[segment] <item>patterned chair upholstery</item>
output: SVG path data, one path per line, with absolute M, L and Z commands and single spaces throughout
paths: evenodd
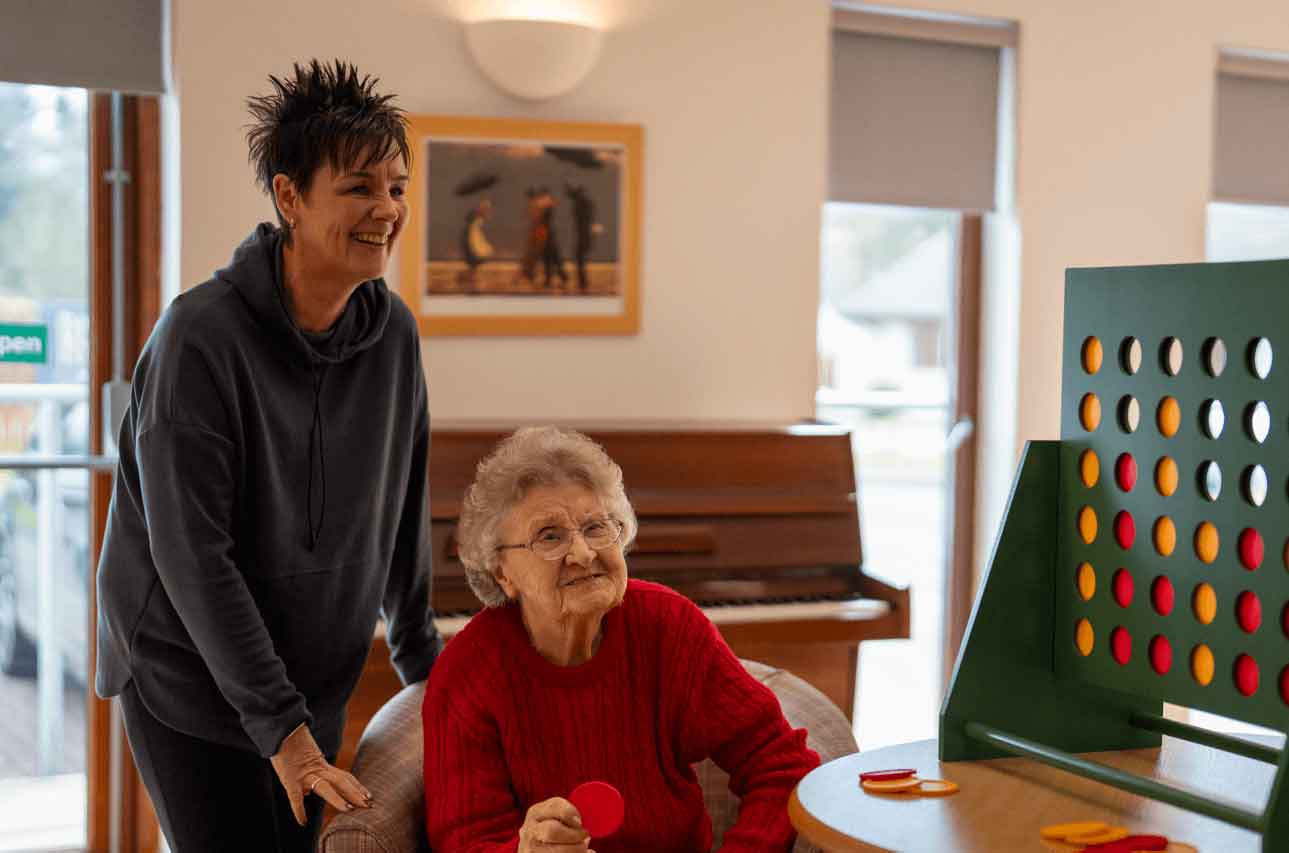
M 375 802 L 371 809 L 336 815 L 324 828 L 318 839 L 317 853 L 429 853 L 424 834 L 423 767 L 423 739 L 420 716 L 424 684 L 409 686 L 388 701 L 372 719 L 361 737 L 352 772 L 372 792 Z M 788 672 L 745 659 L 745 668 L 775 693 L 791 726 L 808 730 L 808 745 L 826 762 L 858 750 L 849 722 L 836 706 L 814 687 Z M 738 800 L 728 789 L 728 776 L 708 759 L 695 768 L 713 824 L 715 849 L 737 816 Z M 794 853 L 818 849 L 799 839 Z

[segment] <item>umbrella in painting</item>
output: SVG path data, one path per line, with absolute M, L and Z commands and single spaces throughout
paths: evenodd
M 580 167 L 590 169 L 598 169 L 603 168 L 603 164 L 597 156 L 594 150 L 588 148 L 551 146 L 544 146 L 545 152 L 555 158 Z
M 500 177 L 497 173 L 489 171 L 480 171 L 467 176 L 456 185 L 454 192 L 456 196 L 467 196 L 491 188 L 499 182 Z

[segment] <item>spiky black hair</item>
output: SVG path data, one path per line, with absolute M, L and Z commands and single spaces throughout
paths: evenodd
M 358 166 L 365 169 L 399 154 L 407 164 L 411 160 L 405 112 L 391 103 L 396 96 L 376 94 L 375 87 L 380 79 L 365 75 L 360 77 L 355 66 L 338 59 L 328 65 L 313 59 L 305 66 L 293 63 L 293 74 L 286 79 L 270 76 L 273 93 L 247 98 L 247 107 L 254 121 L 246 127 L 250 162 L 255 170 L 256 183 L 273 199 L 273 176 L 284 173 L 302 193 L 308 190 L 315 172 L 325 161 L 337 170 Z

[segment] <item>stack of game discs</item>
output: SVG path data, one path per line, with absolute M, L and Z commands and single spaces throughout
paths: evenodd
M 955 783 L 945 780 L 919 778 L 913 768 L 871 771 L 860 774 L 860 786 L 868 793 L 895 795 L 914 797 L 932 797 L 947 796 L 957 793 L 959 788 Z

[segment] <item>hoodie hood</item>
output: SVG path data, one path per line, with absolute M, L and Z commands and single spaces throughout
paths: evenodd
M 362 283 L 352 294 L 331 335 L 323 342 L 310 341 L 294 322 L 287 308 L 283 280 L 283 232 L 275 225 L 266 222 L 260 224 L 234 252 L 229 264 L 215 272 L 215 278 L 230 283 L 249 308 L 256 320 L 279 345 L 285 356 L 303 365 L 332 364 L 342 362 L 379 341 L 387 326 L 393 301 L 383 279 L 373 279 Z

